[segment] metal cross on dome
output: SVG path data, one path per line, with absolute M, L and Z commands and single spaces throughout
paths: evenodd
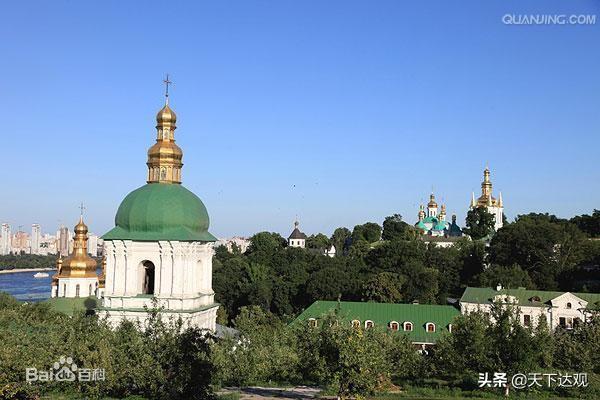
M 168 100 L 169 94 L 169 85 L 173 83 L 173 82 L 169 80 L 169 74 L 166 74 L 166 78 L 162 81 L 165 83 L 165 96 Z
M 87 208 L 85 207 L 83 202 L 82 201 L 79 207 L 80 211 L 80 215 L 83 216 L 84 210 Z

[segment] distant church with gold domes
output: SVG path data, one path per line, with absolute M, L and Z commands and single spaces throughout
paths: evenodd
M 79 298 L 82 297 L 99 296 L 100 282 L 96 271 L 97 267 L 97 262 L 88 255 L 87 247 L 88 235 L 88 228 L 83 219 L 83 215 L 81 215 L 78 224 L 74 227 L 75 235 L 73 246 L 73 251 L 67 258 L 63 260 L 61 255 L 57 261 L 57 273 L 52 277 L 51 290 L 51 297 Z
M 109 322 L 115 325 L 124 320 L 138 320 L 143 324 L 148 316 L 147 310 L 159 305 L 163 318 L 181 318 L 184 322 L 204 329 L 215 330 L 218 305 L 214 301 L 214 293 L 212 287 L 212 267 L 213 243 L 217 240 L 209 231 L 209 215 L 203 203 L 197 196 L 182 185 L 182 149 L 175 143 L 176 113 L 169 107 L 168 86 L 170 82 L 166 79 L 167 89 L 164 107 L 156 114 L 157 128 L 156 142 L 148 151 L 146 184 L 128 194 L 119 206 L 115 219 L 115 227 L 104 235 L 105 267 L 105 284 L 103 302 L 99 312 L 101 317 L 106 316 Z
M 474 209 L 480 207 L 485 207 L 489 213 L 491 213 L 495 218 L 494 230 L 497 231 L 503 226 L 504 210 L 502 195 L 501 191 L 496 199 L 492 194 L 492 183 L 490 177 L 490 169 L 486 166 L 484 173 L 484 178 L 481 184 L 481 195 L 476 199 L 473 192 L 470 204 L 470 209 Z

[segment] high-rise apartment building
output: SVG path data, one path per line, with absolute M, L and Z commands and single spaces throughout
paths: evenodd
M 8 223 L 4 223 L 1 225 L 0 248 L 0 255 L 5 255 L 10 253 L 11 251 L 11 231 L 10 226 Z
M 30 244 L 30 253 L 33 254 L 39 254 L 40 252 L 40 246 L 42 234 L 41 233 L 41 228 L 39 224 L 32 224 L 32 230 Z

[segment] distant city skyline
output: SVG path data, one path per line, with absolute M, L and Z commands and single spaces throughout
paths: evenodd
M 146 151 L 155 141 L 155 115 L 162 105 L 164 73 L 171 73 L 171 104 L 178 116 L 177 142 L 183 149 L 182 183 L 202 199 L 211 218 L 210 231 L 220 238 L 251 235 L 260 231 L 276 231 L 287 237 L 297 216 L 306 234 L 321 232 L 329 235 L 339 226 L 351 227 L 369 221 L 381 223 L 386 216 L 398 213 L 411 225 L 432 189 L 463 227 L 472 192 L 478 193 L 484 167 L 489 162 L 495 193 L 502 192 L 507 219 L 529 212 L 546 212 L 567 218 L 599 208 L 600 191 L 596 152 L 600 144 L 600 76 L 595 72 L 600 70 L 600 23 L 586 26 L 520 26 L 503 24 L 502 15 L 539 13 L 600 14 L 600 6 L 594 1 L 466 1 L 461 8 L 445 1 L 409 4 L 390 1 L 374 3 L 356 1 L 249 3 L 226 4 L 219 2 L 172 4 L 166 21 L 162 7 L 141 7 L 140 3 L 7 3 L 5 13 L 13 16 L 0 27 L 5 62 L 0 67 L 0 107 L 11 112 L 5 123 L 3 194 L 0 198 L 0 222 L 29 231 L 32 223 L 40 224 L 44 233 L 62 224 L 70 229 L 78 222 L 80 201 L 86 204 L 86 224 L 100 236 L 114 226 L 115 211 L 125 195 L 146 182 Z

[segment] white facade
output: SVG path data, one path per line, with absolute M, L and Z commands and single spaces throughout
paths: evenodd
M 98 281 L 98 277 L 90 277 L 88 278 L 58 278 L 58 285 L 53 285 L 52 288 L 51 297 L 56 297 L 77 298 L 81 297 L 83 298 L 97 295 Z
M 560 326 L 567 329 L 571 329 L 576 320 L 585 321 L 589 320 L 590 316 L 589 310 L 586 309 L 588 302 L 569 292 L 566 292 L 549 301 L 549 304 L 543 303 L 534 306 L 519 304 L 519 300 L 516 297 L 504 294 L 499 294 L 494 297 L 494 301 L 498 301 L 518 307 L 520 314 L 520 322 L 525 326 L 531 326 L 535 327 L 539 321 L 539 317 L 543 315 L 551 329 L 555 329 Z M 465 314 L 478 311 L 486 313 L 491 313 L 492 304 L 465 302 L 461 301 L 460 304 L 461 313 Z
M 238 237 L 233 237 L 229 239 L 220 239 L 215 242 L 214 246 L 215 248 L 219 246 L 225 246 L 229 252 L 233 252 L 233 245 L 237 246 L 240 250 L 241 253 L 245 253 L 250 245 L 250 239 L 243 237 L 236 236 Z
M 0 249 L 0 255 L 5 255 L 10 254 L 11 250 L 11 232 L 10 225 L 4 222 L 1 226 Z
M 292 247 L 305 248 L 305 239 L 301 238 L 291 238 L 293 239 L 288 239 L 289 246 Z
M 336 254 L 336 249 L 334 245 L 332 244 L 329 248 L 324 251 L 324 255 L 326 255 L 333 258 Z
M 214 331 L 216 327 L 216 314 L 218 307 L 214 302 L 214 293 L 212 289 L 212 265 L 213 243 L 168 241 L 148 242 L 125 240 L 104 240 L 104 249 L 106 260 L 106 279 L 103 302 L 103 307 L 100 311 L 100 317 L 107 316 L 110 323 L 115 325 L 124 320 L 137 320 L 144 326 L 149 313 L 144 308 L 153 309 L 155 299 L 164 319 L 181 317 L 185 323 Z

